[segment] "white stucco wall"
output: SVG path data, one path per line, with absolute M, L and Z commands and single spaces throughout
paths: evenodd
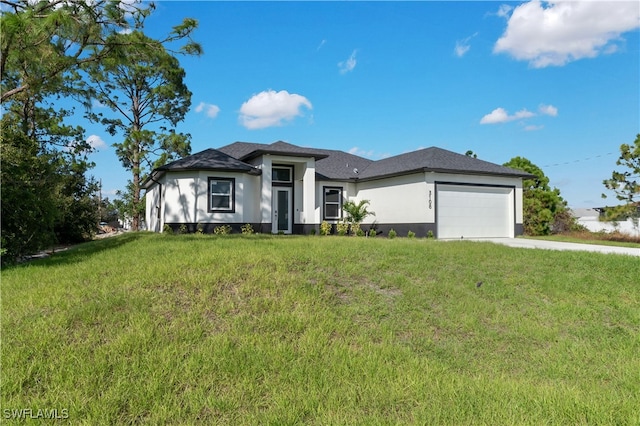
M 370 201 L 369 209 L 377 214 L 366 218 L 365 225 L 375 222 L 388 224 L 397 223 L 435 223 L 436 201 L 435 182 L 442 182 L 510 186 L 515 188 L 515 204 L 513 208 L 516 223 L 522 223 L 522 179 L 515 178 L 479 175 L 467 175 L 426 172 L 369 181 L 348 182 L 326 181 L 315 181 L 315 159 L 265 155 L 254 160 L 253 164 L 262 170 L 262 174 L 258 176 L 241 173 L 206 171 L 182 172 L 169 172 L 160 179 L 162 186 L 154 185 L 148 190 L 146 198 L 146 221 L 152 231 L 161 231 L 164 223 L 272 223 L 272 168 L 274 164 L 293 165 L 293 216 L 295 224 L 319 224 L 323 219 L 323 190 L 325 186 L 342 188 L 344 200 L 359 201 L 365 199 Z M 235 178 L 235 213 L 208 212 L 208 181 L 209 177 Z M 160 221 L 155 213 L 158 203 L 161 207 Z
M 195 172 L 172 172 L 165 175 L 163 185 L 163 203 L 165 207 L 163 218 L 163 223 L 253 223 L 259 220 L 259 210 L 257 206 L 259 202 L 259 177 L 243 173 L 237 173 L 210 171 L 197 171 Z M 212 212 L 208 211 L 208 181 L 209 177 L 226 178 L 235 178 L 235 211 L 230 213 Z
M 160 198 L 160 185 L 155 184 L 145 192 L 145 203 L 146 207 L 145 216 L 146 229 L 155 232 L 160 232 L 162 229 L 162 224 L 157 210 L 161 209 Z
M 388 178 L 345 185 L 354 189 L 345 192 L 345 198 L 357 201 L 365 199 L 370 201 L 369 209 L 375 212 L 377 216 L 370 216 L 365 223 L 376 221 L 380 223 L 435 223 L 436 200 L 435 191 L 435 182 L 445 182 L 490 185 L 511 186 L 515 187 L 515 204 L 512 211 L 516 223 L 522 223 L 522 184 L 519 178 L 479 175 L 467 175 L 430 172 Z M 318 197 L 318 206 L 322 205 L 322 193 Z M 333 186 L 341 186 L 334 183 Z
M 368 217 L 364 223 L 371 223 L 375 221 L 382 223 L 419 223 L 432 222 L 433 213 L 428 210 L 428 187 L 423 173 L 394 177 L 372 181 L 357 182 L 357 194 L 348 198 L 355 201 L 370 200 L 369 210 L 375 212 L 375 216 Z

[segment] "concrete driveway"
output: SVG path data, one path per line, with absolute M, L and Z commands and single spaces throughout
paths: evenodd
M 520 238 L 490 238 L 486 239 L 477 239 L 477 241 L 488 241 L 513 247 L 522 248 L 544 249 L 551 250 L 567 250 L 584 251 L 606 253 L 622 254 L 640 257 L 640 248 L 635 248 L 612 246 L 597 245 L 576 243 L 561 242 Z

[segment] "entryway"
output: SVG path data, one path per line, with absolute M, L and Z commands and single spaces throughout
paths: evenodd
M 292 188 L 288 187 L 274 187 L 272 194 L 272 233 L 283 233 L 288 234 L 292 233 L 292 220 L 293 216 L 292 212 L 293 208 L 292 197 Z

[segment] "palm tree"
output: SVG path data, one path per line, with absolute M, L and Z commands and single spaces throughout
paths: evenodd
M 342 209 L 346 214 L 345 219 L 351 226 L 351 232 L 355 235 L 360 228 L 360 223 L 367 217 L 371 215 L 375 216 L 374 212 L 368 210 L 367 207 L 371 202 L 368 200 L 362 200 L 357 204 L 353 201 L 346 201 L 343 205 Z

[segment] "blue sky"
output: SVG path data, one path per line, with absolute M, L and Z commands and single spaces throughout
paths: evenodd
M 481 159 L 501 164 L 516 156 L 524 156 L 542 168 L 572 207 L 589 207 L 616 203 L 612 196 L 602 201 L 602 180 L 610 177 L 622 143 L 632 143 L 640 129 L 640 2 L 612 2 L 574 1 L 562 3 L 533 2 L 267 2 L 159 1 L 145 28 L 148 35 L 160 37 L 186 17 L 195 17 L 200 23 L 194 37 L 205 50 L 201 57 L 180 57 L 192 95 L 192 108 L 176 130 L 192 134 L 192 153 L 238 141 L 269 143 L 280 140 L 303 146 L 344 150 L 376 160 L 434 145 L 460 154 L 472 149 Z M 103 192 L 112 198 L 114 190 L 123 189 L 130 174 L 121 167 L 111 144 L 120 141 L 95 125 L 81 123 L 98 149 L 90 158 L 98 164 L 92 173 L 103 181 Z

